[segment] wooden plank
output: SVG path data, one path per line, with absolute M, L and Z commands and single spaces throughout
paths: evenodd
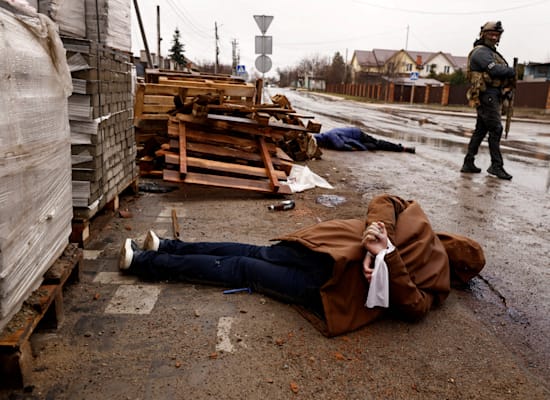
M 142 123 L 142 121 L 165 121 L 169 119 L 171 115 L 164 113 L 160 113 L 162 114 L 142 114 L 138 119 L 138 121 L 135 121 L 135 126 L 140 127 Z
M 163 180 L 173 182 L 183 182 L 180 176 L 180 175 L 179 171 L 173 170 L 163 169 L 162 174 Z
M 175 107 L 174 98 L 173 96 L 157 95 L 146 95 L 143 100 L 143 104 L 148 104 L 165 105 L 169 105 L 173 108 Z
M 266 181 L 220 176 L 196 173 L 189 173 L 182 182 L 186 183 L 201 184 L 205 185 L 246 190 L 268 193 L 273 193 L 270 183 Z M 290 194 L 292 193 L 290 189 L 287 185 L 282 185 L 279 189 L 278 193 L 285 194 Z
M 273 165 L 288 175 L 292 167 L 293 160 L 289 161 L 281 160 L 276 156 L 271 158 Z M 165 152 L 165 163 L 179 165 L 179 154 L 170 152 Z M 250 152 L 249 158 L 252 159 L 248 161 L 256 162 L 260 162 L 261 160 L 260 156 Z M 187 165 L 191 167 L 191 162 L 190 160 L 194 157 L 187 156 Z M 207 157 L 213 153 L 202 152 L 202 157 Z M 221 156 L 223 154 L 216 154 Z
M 171 106 L 170 104 L 166 105 L 160 104 L 152 104 L 146 103 L 142 105 L 142 117 L 146 115 L 147 114 L 165 114 L 169 112 L 170 110 L 174 110 L 175 106 L 172 102 Z
M 143 85 L 145 89 L 143 90 L 145 90 L 144 94 L 147 95 L 171 95 L 173 96 L 178 95 L 178 87 L 174 86 L 166 85 L 162 85 L 149 83 Z
M 165 163 L 167 164 L 171 164 L 178 165 L 179 167 L 180 159 L 180 155 L 176 153 L 170 152 L 166 152 L 164 156 L 165 158 Z
M 179 135 L 179 122 L 176 118 L 172 117 L 168 120 L 167 133 L 170 136 L 174 136 L 177 138 Z M 179 138 L 178 140 L 178 146 L 179 144 Z
M 245 80 L 241 78 L 236 78 L 229 75 L 225 76 L 222 76 L 218 74 L 214 74 L 206 75 L 208 74 L 192 75 L 179 75 L 173 74 L 171 75 L 165 74 L 165 76 L 159 76 L 159 81 L 174 80 L 180 80 L 200 82 L 210 82 L 223 83 L 242 84 L 246 84 Z
M 289 155 L 284 152 L 281 148 L 277 147 L 276 152 L 276 156 L 282 161 L 287 161 L 285 162 L 293 163 L 294 161 Z
M 319 133 L 321 130 L 321 124 L 317 123 L 314 122 L 310 120 L 307 125 L 307 129 L 311 132 L 315 133 Z
M 32 306 L 30 307 L 33 312 L 26 313 L 25 317 L 21 320 L 16 329 L 10 330 L 9 325 L 5 333 L 0 338 L 0 348 L 15 348 L 19 346 L 24 342 L 28 340 L 34 330 L 44 315 L 46 311 L 53 301 L 55 297 L 56 291 L 61 287 L 58 285 L 41 285 L 33 294 Z
M 269 124 L 270 118 L 271 117 L 269 113 L 261 112 L 258 112 L 254 113 L 254 119 L 261 125 L 265 126 Z
M 222 172 L 254 176 L 268 178 L 265 167 L 256 167 L 248 165 L 212 160 L 204 158 L 192 157 L 187 156 L 187 168 L 196 168 L 209 169 Z M 165 163 L 168 164 L 179 165 L 179 161 L 180 157 L 179 154 L 168 152 L 165 155 Z M 280 170 L 273 169 L 276 178 L 282 180 L 286 180 L 289 172 L 291 168 L 283 168 Z
M 188 166 L 192 167 L 227 173 L 231 173 L 243 175 L 247 175 L 255 177 L 268 178 L 265 168 L 239 164 L 222 162 L 213 160 L 209 160 L 201 158 L 192 157 L 188 157 Z M 287 174 L 283 171 L 273 170 L 276 179 L 286 180 Z
M 203 87 L 220 89 L 224 90 L 227 88 L 238 88 L 248 92 L 256 90 L 255 85 L 249 83 L 243 82 L 233 82 L 223 81 L 212 79 L 192 80 L 194 79 L 178 78 L 175 77 L 170 79 L 160 79 L 158 85 L 171 85 L 182 86 L 191 88 L 196 87 Z
M 213 131 L 206 131 L 188 127 L 186 131 L 186 137 L 188 142 L 196 142 L 234 147 L 251 152 L 258 152 L 259 150 L 257 141 L 252 139 L 234 135 L 218 133 L 213 133 Z M 277 150 L 276 144 L 270 142 L 266 142 L 266 146 L 271 154 L 275 154 Z M 169 127 L 168 135 L 173 135 L 174 129 Z
M 167 120 L 170 116 L 166 114 L 155 116 L 155 119 L 149 119 L 142 115 L 137 122 L 137 124 L 134 120 L 134 126 L 136 129 L 136 135 L 147 134 L 152 134 L 156 136 L 160 132 L 166 131 L 167 127 Z
M 196 129 L 188 129 L 187 137 L 189 141 L 226 146 L 230 146 L 242 149 L 251 152 L 257 152 L 258 148 L 257 142 L 255 140 L 228 134 L 216 133 L 212 133 L 212 131 L 203 131 Z M 272 144 L 270 150 L 275 151 L 275 145 Z
M 146 84 L 146 94 L 177 94 L 178 88 L 189 88 L 188 96 L 204 93 L 224 91 L 225 96 L 241 98 L 253 98 L 256 88 L 253 86 L 238 84 L 213 83 L 171 80 L 169 81 L 163 81 L 162 84 L 156 84 L 150 83 Z
M 186 132 L 186 128 L 185 124 L 180 121 L 179 124 L 179 151 L 180 155 L 179 160 L 179 170 L 181 174 L 187 174 L 187 151 Z
M 83 256 L 83 251 L 78 247 L 76 243 L 69 243 L 62 254 L 47 271 L 44 275 L 44 284 L 59 284 L 63 285 L 67 282 L 71 283 L 80 281 L 80 277 L 81 271 L 80 266 Z
M 207 119 L 198 119 L 188 114 L 177 114 L 177 118 L 185 122 L 200 125 L 204 128 L 226 131 L 233 131 L 245 133 L 256 136 L 261 135 L 271 137 L 275 143 L 276 142 L 284 139 L 286 134 L 289 132 L 289 128 L 282 126 L 273 126 L 271 123 L 267 126 L 261 126 L 257 121 L 247 118 L 209 114 Z
M 143 112 L 144 95 L 145 91 L 145 85 L 142 84 L 138 84 L 136 91 L 136 95 L 134 105 L 134 121 L 139 120 Z
M 263 137 L 258 137 L 258 141 L 260 150 L 260 154 L 264 163 L 265 171 L 273 191 L 278 191 L 280 186 L 274 170 L 271 158 Z
M 188 151 L 190 151 L 205 155 L 212 155 L 231 159 L 236 160 L 244 160 L 258 163 L 262 162 L 261 156 L 259 154 L 247 152 L 242 150 L 237 149 L 228 147 L 221 147 L 219 146 L 201 143 L 189 142 L 187 146 Z
M 252 125 L 265 132 L 267 130 L 266 127 L 261 126 L 258 122 L 252 119 L 248 118 L 228 116 L 223 115 L 209 114 L 209 119 L 219 121 L 236 122 L 234 123 L 247 124 Z M 304 132 L 308 130 L 303 127 L 298 125 L 294 125 L 280 122 L 270 122 L 268 126 L 270 128 L 287 131 L 289 129 Z
M 260 163 L 262 161 L 261 157 L 253 153 L 259 153 L 258 145 L 256 141 L 232 136 L 198 131 L 194 129 L 187 128 L 186 132 L 187 146 L 187 150 L 191 149 L 203 154 L 204 157 L 213 156 L 232 157 L 247 157 L 251 161 Z M 294 161 L 283 151 L 273 143 L 265 143 L 271 155 L 272 164 L 288 174 Z M 172 164 L 179 164 L 179 154 L 166 152 L 165 157 L 165 162 Z M 179 136 L 178 139 L 170 141 L 170 148 L 175 149 L 179 149 Z M 235 147 L 239 154 L 225 152 L 226 146 Z M 178 126 L 170 122 L 169 129 L 173 130 L 172 126 Z M 200 145 L 210 145 L 208 148 Z
M 185 104 L 186 100 L 186 99 L 189 95 L 189 90 L 190 89 L 186 88 L 181 87 L 183 88 L 178 88 L 178 97 L 182 104 Z
M 211 93 L 216 94 L 221 94 L 225 91 L 218 89 L 214 88 L 200 87 L 194 87 L 188 88 L 184 86 L 168 85 L 150 84 L 146 84 L 144 96 L 179 96 L 180 89 L 187 89 L 186 97 L 192 97 Z
M 178 71 L 162 69 L 152 68 L 150 69 L 146 69 L 145 72 L 147 82 L 158 82 L 159 79 L 173 79 L 171 78 L 202 81 L 209 80 L 240 83 L 245 83 L 245 79 L 226 74 L 218 74 L 199 72 L 201 73 L 193 72 Z
M 172 219 L 172 223 L 173 235 L 174 239 L 176 240 L 180 239 L 180 233 L 179 226 L 176 209 L 172 209 L 171 215 Z

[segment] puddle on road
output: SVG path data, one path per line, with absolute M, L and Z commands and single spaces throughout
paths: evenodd
M 316 203 L 323 205 L 327 207 L 332 208 L 342 204 L 346 202 L 347 201 L 345 197 L 336 195 L 321 195 L 316 198 Z

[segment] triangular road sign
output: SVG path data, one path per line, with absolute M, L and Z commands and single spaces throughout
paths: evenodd
M 254 18 L 262 34 L 265 34 L 271 23 L 274 17 L 273 16 L 259 15 L 254 15 Z

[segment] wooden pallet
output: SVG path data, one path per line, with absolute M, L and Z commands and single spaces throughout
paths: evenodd
M 18 313 L 12 319 L 0 334 L 0 386 L 4 388 L 19 388 L 29 385 L 32 368 L 32 351 L 30 341 L 30 337 L 37 327 L 50 328 L 57 328 L 62 322 L 64 314 L 63 309 L 63 289 L 66 282 L 80 281 L 80 265 L 82 260 L 83 252 L 76 244 L 70 243 L 61 256 L 54 263 L 44 276 L 43 284 L 36 290 L 31 295 L 25 302 Z
M 293 193 L 285 182 L 292 166 L 291 160 L 281 159 L 275 142 L 282 139 L 286 128 L 279 126 L 261 126 L 257 121 L 245 118 L 217 115 L 210 115 L 205 119 L 200 119 L 188 114 L 180 114 L 169 119 L 168 134 L 171 138 L 171 151 L 165 152 L 165 162 L 168 167 L 162 172 L 165 181 L 199 184 L 269 193 L 288 194 Z
M 123 183 L 119 192 L 114 194 L 109 201 L 105 197 L 105 202 L 99 202 L 96 207 L 90 208 L 83 208 L 73 207 L 72 231 L 70 237 L 71 242 L 83 246 L 90 240 L 90 222 L 98 212 L 103 210 L 118 211 L 120 204 L 120 196 L 124 191 L 129 190 L 135 194 L 139 192 L 139 176 L 134 176 L 130 181 Z

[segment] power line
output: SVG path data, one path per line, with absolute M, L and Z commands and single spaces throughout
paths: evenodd
M 167 4 L 174 12 L 180 18 L 186 23 L 183 27 L 189 27 L 196 34 L 204 39 L 208 39 L 208 40 L 212 39 L 211 29 L 203 29 L 199 27 L 188 17 L 188 13 L 184 11 L 175 3 L 171 0 L 166 0 Z
M 410 9 L 381 5 L 363 1 L 357 0 L 353 2 L 363 5 L 378 8 L 414 14 L 441 15 L 466 15 L 489 14 L 494 14 L 509 11 L 532 7 L 541 4 L 546 3 L 550 0 L 541 0 L 512 7 L 505 8 L 499 9 L 494 9 L 483 11 L 479 10 L 473 11 L 453 12 L 447 11 L 433 11 L 414 9 Z

